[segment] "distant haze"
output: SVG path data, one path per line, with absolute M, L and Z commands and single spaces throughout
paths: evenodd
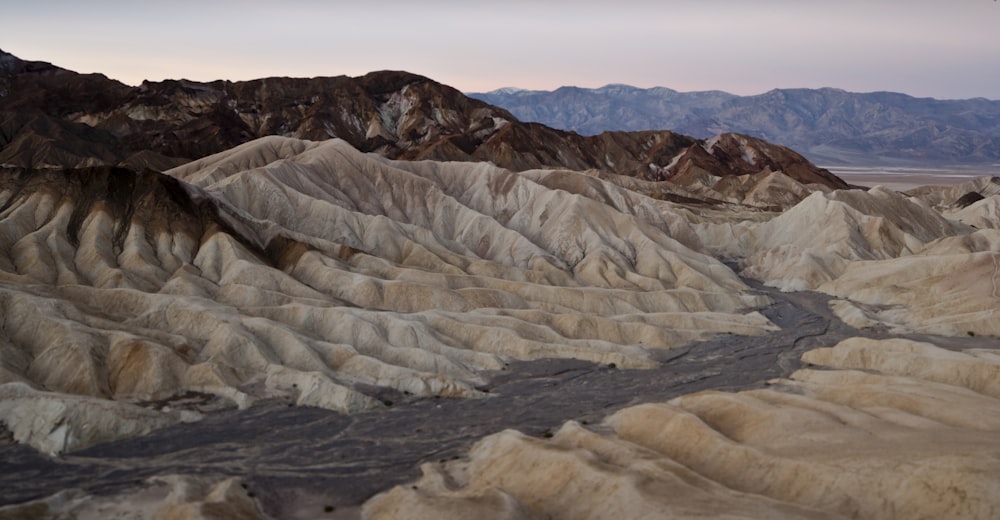
M 83 2 L 35 0 L 5 4 L 0 48 L 24 59 L 48 61 L 79 72 L 99 72 L 132 85 L 147 79 L 240 80 L 271 76 L 354 76 L 381 69 L 408 70 L 468 92 L 510 86 L 549 90 L 565 85 L 596 87 L 612 82 L 642 87 L 665 86 L 681 91 L 720 90 L 742 95 L 762 93 L 773 88 L 830 86 L 858 92 L 887 90 L 934 98 L 1000 98 L 1000 2 L 988 0 L 940 0 L 804 2 L 777 0 L 740 1 L 734 0 L 617 1 L 485 2 L 434 0 L 419 2 L 380 0 L 360 2 L 314 1 L 205 1 L 143 2 L 114 0 Z

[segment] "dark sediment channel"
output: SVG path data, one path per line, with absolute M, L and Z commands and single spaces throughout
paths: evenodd
M 267 513 L 276 517 L 323 516 L 326 506 L 334 506 L 337 513 L 349 513 L 374 494 L 418 477 L 420 464 L 462 456 L 477 439 L 511 427 L 531 435 L 545 435 L 571 419 L 592 425 L 617 409 L 644 402 L 655 402 L 706 389 L 734 391 L 763 386 L 769 379 L 787 376 L 801 365 L 799 359 L 803 351 L 834 344 L 850 336 L 887 337 L 885 331 L 853 329 L 836 318 L 828 308 L 829 295 L 807 292 L 786 294 L 754 284 L 754 289 L 767 293 L 775 303 L 761 311 L 783 330 L 761 337 L 726 336 L 663 352 L 661 367 L 649 370 L 623 370 L 574 360 L 548 360 L 512 363 L 507 370 L 495 373 L 486 388 L 492 397 L 474 400 L 413 398 L 401 395 L 383 395 L 394 403 L 389 409 L 349 416 L 315 408 L 291 407 L 285 402 L 264 402 L 243 411 L 231 410 L 211 413 L 198 423 L 176 425 L 142 437 L 100 445 L 55 459 L 39 454 L 29 447 L 10 444 L 0 446 L 0 505 L 19 503 L 76 487 L 98 496 L 138 488 L 148 476 L 171 474 L 240 476 Z

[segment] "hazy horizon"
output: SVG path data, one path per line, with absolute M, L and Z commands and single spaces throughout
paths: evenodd
M 505 87 L 550 91 L 565 85 L 592 88 L 621 83 L 641 88 L 664 87 L 684 92 L 719 90 L 739 95 L 760 94 L 776 88 L 837 88 L 854 92 L 888 91 L 941 99 L 1000 98 L 1000 57 L 996 27 L 1000 27 L 1000 4 L 991 0 L 866 2 L 855 0 L 821 5 L 769 0 L 749 4 L 735 0 L 658 2 L 627 0 L 612 5 L 599 2 L 509 2 L 502 6 L 441 0 L 413 4 L 394 0 L 364 2 L 201 2 L 139 3 L 110 0 L 82 3 L 45 0 L 4 7 L 8 24 L 0 40 L 0 48 L 23 59 L 45 61 L 82 73 L 97 72 L 131 85 L 166 79 L 245 80 L 271 76 L 358 76 L 376 70 L 407 70 L 466 92 L 486 92 Z

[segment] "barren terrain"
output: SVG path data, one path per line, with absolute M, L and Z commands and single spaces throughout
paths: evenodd
M 165 82 L 133 87 L 1 54 L 0 177 L 0 518 L 702 518 L 996 518 L 1000 509 L 1000 319 L 1000 177 L 971 175 L 945 185 L 909 186 L 925 179 L 911 171 L 845 181 L 790 150 L 742 134 L 724 134 L 702 140 L 667 132 L 608 133 L 589 138 L 527 123 L 420 76 L 385 71 L 358 78 L 270 79 L 253 82 Z
M 434 517 L 479 514 L 498 517 L 579 516 L 558 504 L 579 492 L 564 487 L 542 496 L 518 494 L 512 482 L 531 482 L 532 469 L 481 451 L 493 441 L 551 449 L 583 433 L 625 443 L 622 420 L 649 417 L 642 407 L 705 392 L 786 392 L 850 367 L 816 358 L 816 349 L 866 339 L 908 338 L 957 352 L 984 352 L 969 358 L 977 374 L 995 365 L 997 293 L 988 282 L 996 279 L 996 183 L 987 177 L 964 185 L 922 191 L 921 200 L 882 189 L 845 191 L 814 188 L 782 209 L 661 202 L 585 173 L 536 170 L 516 173 L 485 165 L 389 161 L 354 151 L 342 143 L 267 139 L 169 172 L 185 186 L 181 192 L 155 177 L 137 178 L 129 196 L 156 202 L 115 207 L 113 177 L 79 176 L 90 205 L 79 210 L 81 197 L 61 198 L 59 184 L 14 184 L 5 191 L 6 246 L 5 403 L 8 444 L 2 448 L 6 513 L 99 515 L 131 503 L 159 511 L 212 507 L 282 518 L 358 516 L 399 517 L 401 508 Z M 911 503 L 847 502 L 837 505 L 756 491 L 707 467 L 702 473 L 715 506 L 642 500 L 620 514 L 644 516 L 643 508 L 680 515 L 758 508 L 751 516 L 862 515 Z M 869 432 L 921 427 L 942 406 L 977 406 L 977 414 L 996 414 L 994 393 L 979 398 L 928 396 L 933 408 L 905 408 L 914 418 L 866 427 Z M 949 423 L 952 433 L 990 451 L 995 444 L 961 431 L 992 431 L 990 424 Z M 73 342 L 33 343 L 27 332 L 48 321 Z M 123 237 L 116 254 L 86 249 L 99 234 Z M 984 195 L 965 209 L 948 205 L 970 190 Z M 479 464 L 509 465 L 509 476 L 480 474 Z M 23 414 L 41 405 L 53 409 L 49 424 Z M 925 384 L 969 384 L 964 371 Z M 997 473 L 982 467 L 977 486 L 995 486 Z M 610 487 L 593 497 L 605 504 L 620 500 Z M 906 368 L 891 377 L 927 378 Z M 838 370 L 800 372 L 812 363 Z M 891 291 L 871 280 L 897 280 Z M 188 222 L 183 215 L 193 210 L 204 216 Z M 32 368 L 48 357 L 51 369 Z M 77 415 L 60 414 L 64 401 Z

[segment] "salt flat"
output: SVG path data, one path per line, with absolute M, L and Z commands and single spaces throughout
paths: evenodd
M 832 172 L 849 183 L 855 185 L 870 186 L 881 185 L 897 191 L 906 191 L 920 186 L 935 185 L 953 185 L 969 181 L 978 177 L 1000 175 L 1000 165 L 987 166 L 983 165 L 973 166 L 957 165 L 953 166 L 923 167 L 917 166 L 825 166 Z

